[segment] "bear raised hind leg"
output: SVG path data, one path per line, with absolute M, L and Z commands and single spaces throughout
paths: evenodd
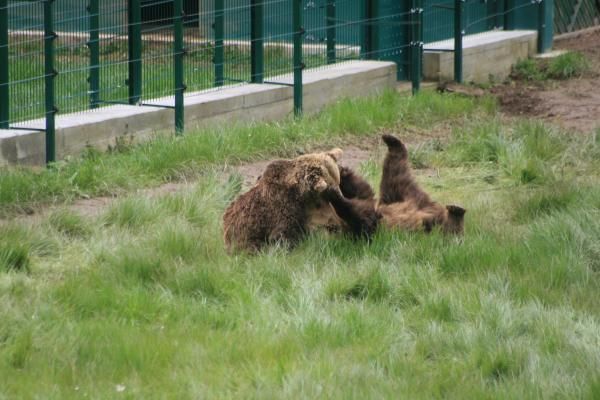
M 412 176 L 410 164 L 408 158 L 408 152 L 404 144 L 397 138 L 391 135 L 381 135 L 384 142 L 388 148 L 388 152 L 384 160 L 380 188 L 380 204 L 388 204 L 406 201 L 410 200 L 415 202 L 418 207 L 424 207 L 431 204 L 431 200 L 427 194 L 420 188 Z

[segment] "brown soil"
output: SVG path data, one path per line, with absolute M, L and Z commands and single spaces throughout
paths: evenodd
M 600 30 L 584 32 L 579 36 L 555 42 L 555 49 L 578 51 L 584 54 L 590 63 L 591 68 L 589 73 L 580 78 L 561 81 L 551 81 L 537 84 L 521 81 L 512 81 L 507 84 L 493 87 L 490 91 L 498 97 L 502 111 L 508 115 L 534 117 L 556 124 L 570 130 L 582 132 L 589 132 L 600 127 Z
M 96 198 L 79 199 L 67 206 L 69 210 L 85 217 L 97 217 L 109 207 L 118 197 L 94 197 Z M 243 180 L 243 190 L 245 190 L 254 184 L 266 167 L 273 160 L 262 160 L 232 167 L 223 173 L 223 178 L 224 182 L 232 173 L 237 173 L 241 175 Z M 363 162 L 369 159 L 373 152 L 374 141 L 370 140 L 366 141 L 362 141 L 355 145 L 343 148 L 344 152 L 341 164 L 352 168 L 356 168 Z M 168 183 L 152 188 L 141 189 L 133 194 L 149 198 L 161 197 L 184 190 L 190 187 L 195 182 L 177 182 L 173 183 Z M 28 213 L 17 216 L 15 219 L 21 222 L 26 222 L 33 223 L 42 219 L 61 206 L 50 206 L 37 209 L 31 209 Z M 309 151 L 320 151 L 325 150 L 325 148 L 316 148 Z M 4 221 L 0 218 L 0 224 L 9 220 Z

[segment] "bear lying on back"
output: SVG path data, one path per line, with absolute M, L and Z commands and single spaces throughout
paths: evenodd
M 380 188 L 380 201 L 375 200 L 373 191 L 368 182 L 348 168 L 342 167 L 340 171 L 341 179 L 340 187 L 344 197 L 352 201 L 356 206 L 357 214 L 364 213 L 371 209 L 376 209 L 378 220 L 389 228 L 408 230 L 422 230 L 429 232 L 436 226 L 440 226 L 444 233 L 459 234 L 463 233 L 465 210 L 458 206 L 444 206 L 431 200 L 430 196 L 422 190 L 412 175 L 408 159 L 408 153 L 406 148 L 400 140 L 390 135 L 383 135 L 383 139 L 388 147 L 388 153 L 384 161 L 382 177 Z M 310 225 L 312 229 L 316 229 L 320 226 L 325 226 L 328 231 L 343 231 L 351 221 L 349 217 L 340 223 L 333 210 L 322 207 L 313 212 Z
M 380 189 L 380 198 L 377 210 L 382 214 L 384 224 L 391 228 L 400 228 L 410 230 L 416 230 L 423 229 L 427 232 L 431 231 L 434 226 L 440 226 L 445 233 L 461 234 L 464 229 L 464 215 L 466 210 L 458 206 L 450 205 L 445 207 L 437 202 L 432 201 L 428 194 L 421 189 L 413 177 L 410 168 L 407 149 L 401 141 L 392 135 L 383 135 L 382 138 L 388 148 L 388 152 L 384 161 Z
M 333 210 L 332 214 L 339 218 L 356 235 L 370 234 L 375 230 L 377 223 L 377 214 L 374 207 L 362 210 L 361 205 L 345 198 L 340 189 L 340 172 L 337 162 L 343 152 L 339 149 L 334 149 L 328 152 L 308 154 L 289 160 L 277 160 L 268 165 L 258 182 L 247 192 L 238 197 L 227 209 L 223 217 L 224 239 L 228 251 L 238 250 L 257 251 L 266 245 L 280 242 L 292 246 L 309 230 L 311 219 L 323 210 Z

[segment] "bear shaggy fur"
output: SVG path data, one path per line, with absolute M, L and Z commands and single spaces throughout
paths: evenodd
M 428 194 L 421 189 L 411 174 L 407 149 L 401 141 L 392 135 L 383 135 L 382 138 L 388 148 L 388 152 L 384 161 L 380 189 L 380 198 L 377 208 L 385 225 L 391 228 L 399 228 L 409 230 L 416 230 L 423 229 L 427 232 L 431 231 L 434 226 L 441 226 L 443 233 L 462 234 L 464 230 L 464 215 L 466 210 L 458 206 L 451 205 L 445 206 L 431 200 Z
M 330 232 L 339 232 L 350 233 L 356 237 L 364 237 L 369 239 L 376 229 L 381 216 L 376 209 L 376 200 L 371 186 L 363 179 L 347 167 L 340 167 L 340 183 L 339 188 L 331 187 L 324 192 L 321 200 L 309 213 L 309 220 L 308 227 L 311 232 L 324 228 Z
M 319 215 L 329 213 L 332 218 L 339 218 L 338 224 L 346 224 L 350 230 L 357 234 L 370 233 L 376 228 L 376 213 L 373 206 L 362 211 L 362 203 L 357 204 L 345 198 L 340 189 L 340 172 L 337 162 L 342 154 L 342 149 L 334 149 L 328 152 L 307 154 L 290 160 L 277 160 L 269 164 L 255 185 L 247 192 L 238 197 L 227 209 L 223 217 L 224 239 L 228 251 L 243 250 L 254 252 L 266 245 L 280 242 L 292 246 L 307 232 L 311 229 L 311 224 Z
M 340 187 L 343 197 L 353 204 L 356 215 L 368 215 L 371 210 L 375 209 L 377 219 L 374 224 L 368 225 L 370 229 L 375 230 L 375 224 L 379 221 L 389 228 L 408 230 L 422 230 L 429 232 L 436 226 L 440 226 L 444 233 L 457 234 L 462 234 L 464 230 L 464 215 L 466 211 L 461 207 L 452 205 L 444 206 L 431 200 L 428 194 L 421 189 L 413 177 L 408 159 L 408 153 L 406 148 L 400 140 L 390 135 L 383 135 L 384 142 L 388 147 L 388 152 L 383 164 L 382 179 L 380 185 L 380 198 L 378 202 L 375 198 L 374 191 L 366 181 L 347 167 L 340 167 Z M 347 215 L 343 221 L 328 207 L 318 207 L 313 212 L 310 225 L 311 229 L 317 229 L 324 226 L 330 231 L 348 231 L 348 226 L 352 225 L 351 215 Z M 367 226 L 358 222 L 358 226 Z M 337 214 L 341 213 L 336 208 Z M 329 204 L 335 204 L 333 200 Z

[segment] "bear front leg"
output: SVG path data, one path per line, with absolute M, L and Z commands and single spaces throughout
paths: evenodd
M 340 168 L 340 188 L 343 196 L 349 199 L 357 198 L 360 199 L 370 199 L 374 198 L 374 191 L 368 182 L 350 168 L 345 166 Z
M 323 197 L 333 206 L 336 213 L 350 228 L 352 232 L 355 236 L 364 236 L 368 238 L 375 232 L 381 215 L 375 209 L 374 202 L 366 200 L 350 199 L 345 198 L 339 188 L 335 187 L 330 187 L 323 192 Z

